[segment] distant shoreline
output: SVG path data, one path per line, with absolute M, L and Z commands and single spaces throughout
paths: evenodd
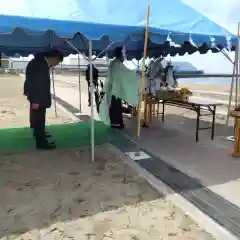
M 193 84 L 191 83 L 202 85 L 212 85 L 210 84 L 219 85 L 230 85 L 232 80 L 231 78 L 182 78 L 177 81 L 181 84 Z

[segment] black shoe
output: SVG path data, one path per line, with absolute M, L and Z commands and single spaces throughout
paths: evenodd
M 56 146 L 55 144 L 46 143 L 44 144 L 37 144 L 36 148 L 39 150 L 53 150 L 57 147 Z
M 111 128 L 120 129 L 118 130 L 124 129 L 124 125 L 111 125 Z

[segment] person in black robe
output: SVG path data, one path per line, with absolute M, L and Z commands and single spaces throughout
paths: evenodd
M 24 94 L 27 98 L 29 102 L 30 106 L 30 126 L 33 130 L 33 134 L 35 138 L 36 142 L 36 148 L 41 149 L 53 149 L 57 146 L 53 143 L 49 143 L 47 139 L 50 135 L 45 132 L 46 109 L 51 107 L 52 102 L 51 95 L 51 82 L 50 77 L 49 68 L 57 65 L 63 60 L 63 56 L 57 49 L 48 53 L 44 53 L 38 54 L 28 63 L 26 70 L 26 78 L 24 84 Z
M 94 92 L 95 100 L 97 111 L 98 113 L 99 111 L 100 99 L 98 89 L 98 82 L 99 72 L 97 68 L 93 65 L 92 64 L 93 75 L 92 73 L 93 78 Z M 90 63 L 87 67 L 86 71 L 85 75 L 86 73 L 86 79 L 88 86 L 88 106 L 91 106 L 91 97 L 90 80 Z
M 111 102 L 109 110 L 109 115 L 112 129 L 113 128 L 122 129 L 124 128 L 123 115 L 122 99 L 118 98 L 113 95 L 112 96 Z M 120 60 L 122 63 L 124 60 L 122 53 L 122 47 L 117 47 L 114 51 L 113 53 L 116 59 Z M 113 72 L 112 74 L 114 74 Z

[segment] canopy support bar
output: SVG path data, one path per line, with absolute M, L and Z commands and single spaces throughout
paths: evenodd
M 95 160 L 95 146 L 94 137 L 94 114 L 93 97 L 94 93 L 93 78 L 93 74 L 92 51 L 92 40 L 89 40 L 89 55 L 90 73 L 90 85 L 91 103 L 91 158 L 93 163 Z
M 70 42 L 67 40 L 64 41 L 73 49 L 77 52 L 78 56 L 78 75 L 79 83 L 78 81 L 79 89 L 79 112 L 81 115 L 82 111 L 82 99 L 81 94 L 82 96 L 81 91 L 81 76 L 80 61 L 80 54 L 81 54 L 79 50 Z
M 222 50 L 217 47 L 215 48 L 224 55 L 227 60 L 229 60 L 229 62 L 233 63 L 231 64 L 236 64 L 234 62 L 222 48 Z
M 98 57 L 107 52 L 110 47 L 116 43 L 116 41 L 111 42 L 104 50 L 103 50 L 96 56 L 92 59 L 92 61 L 96 60 Z M 66 43 L 75 50 L 77 51 L 77 53 L 81 54 L 79 50 L 70 42 L 67 40 L 65 40 Z M 88 61 L 89 61 L 87 57 L 84 55 L 82 56 Z
M 234 85 L 234 80 L 236 80 L 235 84 L 236 84 L 235 91 L 235 107 L 237 106 L 238 96 L 238 79 L 239 61 L 239 46 L 240 28 L 240 23 L 238 23 L 237 34 L 238 39 L 237 44 L 235 51 L 235 59 L 233 63 L 233 73 L 230 90 L 230 94 L 229 98 L 228 109 L 226 123 L 227 128 L 229 124 L 229 122 L 230 112 L 232 104 L 233 91 Z M 236 79 L 235 78 L 236 75 Z
M 93 59 L 93 61 L 97 59 L 98 57 L 107 52 L 108 49 L 115 43 L 117 42 L 113 42 L 111 43 L 102 51 Z
M 54 72 L 54 68 L 52 66 L 51 70 L 52 78 L 53 89 L 54 103 L 55 117 L 59 116 L 57 114 L 56 99 L 55 84 Z
M 94 114 L 93 97 L 94 93 L 93 80 L 93 72 L 92 74 L 93 67 L 92 63 L 93 59 L 92 58 L 92 42 L 93 41 L 89 40 L 89 55 L 88 59 L 86 58 L 87 61 L 89 61 L 90 69 L 90 89 L 91 105 L 91 159 L 93 163 L 95 160 L 95 155 L 94 130 Z M 78 57 L 81 53 L 80 52 L 72 43 L 67 40 L 65 40 L 66 43 L 75 50 L 78 54 Z M 81 100 L 80 86 L 79 87 L 79 97 Z M 79 80 L 80 78 L 80 63 L 79 65 Z M 80 80 L 79 83 L 80 84 Z M 85 56 L 84 57 L 85 59 Z
M 81 83 L 81 75 L 80 60 L 80 55 L 78 52 L 78 79 L 79 93 L 79 110 L 81 114 L 82 112 L 82 98 Z

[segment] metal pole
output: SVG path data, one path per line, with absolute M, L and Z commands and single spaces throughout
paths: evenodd
M 96 55 L 94 59 L 91 60 L 93 61 L 101 55 L 105 53 L 112 45 L 116 43 L 115 41 L 113 42 L 112 42 L 106 47 L 108 48 L 106 48 L 97 55 Z M 71 48 L 77 51 L 77 53 L 81 53 L 80 52 L 72 43 L 67 40 L 65 40 L 66 43 L 71 47 L 73 47 Z M 88 61 L 89 61 L 84 54 L 83 57 Z
M 106 58 L 107 65 L 108 67 L 110 63 L 107 51 L 105 54 Z
M 93 60 L 93 61 L 97 59 L 98 57 L 107 52 L 110 47 L 116 43 L 114 40 L 113 42 L 108 45 L 107 48 L 106 48 L 97 55 L 95 57 Z
M 55 117 L 57 117 L 57 113 L 56 100 L 55 84 L 54 73 L 54 69 L 52 66 L 51 70 L 52 74 L 52 78 L 53 90 L 54 99 L 54 103 Z
M 238 38 L 237 45 L 235 51 L 235 58 L 233 68 L 233 73 L 231 85 L 230 90 L 229 102 L 228 107 L 227 117 L 226 121 L 226 125 L 228 128 L 229 122 L 230 113 L 232 102 L 234 84 L 235 76 L 236 73 L 236 78 L 235 95 L 235 106 L 236 108 L 238 97 L 237 98 L 238 92 L 238 79 L 239 57 L 239 43 L 240 29 L 240 25 L 238 22 L 237 34 Z M 228 136 L 227 139 L 232 141 L 234 139 L 235 141 L 235 136 Z
M 79 80 L 78 84 L 79 86 L 79 112 L 82 113 L 82 108 L 81 93 L 81 76 L 80 69 L 81 71 L 80 66 L 80 55 L 78 52 L 78 74 Z
M 234 64 L 234 61 L 228 56 L 226 52 L 225 53 L 223 49 L 221 50 L 217 47 L 215 47 L 216 49 L 224 55 L 227 60 L 233 64 Z
M 229 116 L 231 108 L 232 103 L 232 99 L 233 93 L 234 84 L 236 69 L 237 51 L 238 53 L 238 43 L 237 46 L 235 50 L 235 58 L 233 68 L 233 72 L 231 84 L 230 91 L 228 106 L 228 111 L 227 113 L 226 124 L 228 128 L 229 120 Z
M 89 55 L 90 73 L 90 85 L 91 103 L 91 154 L 92 162 L 94 162 L 95 158 L 94 139 L 94 110 L 93 97 L 94 93 L 93 80 L 93 74 L 92 57 L 92 42 L 93 41 L 89 40 Z

